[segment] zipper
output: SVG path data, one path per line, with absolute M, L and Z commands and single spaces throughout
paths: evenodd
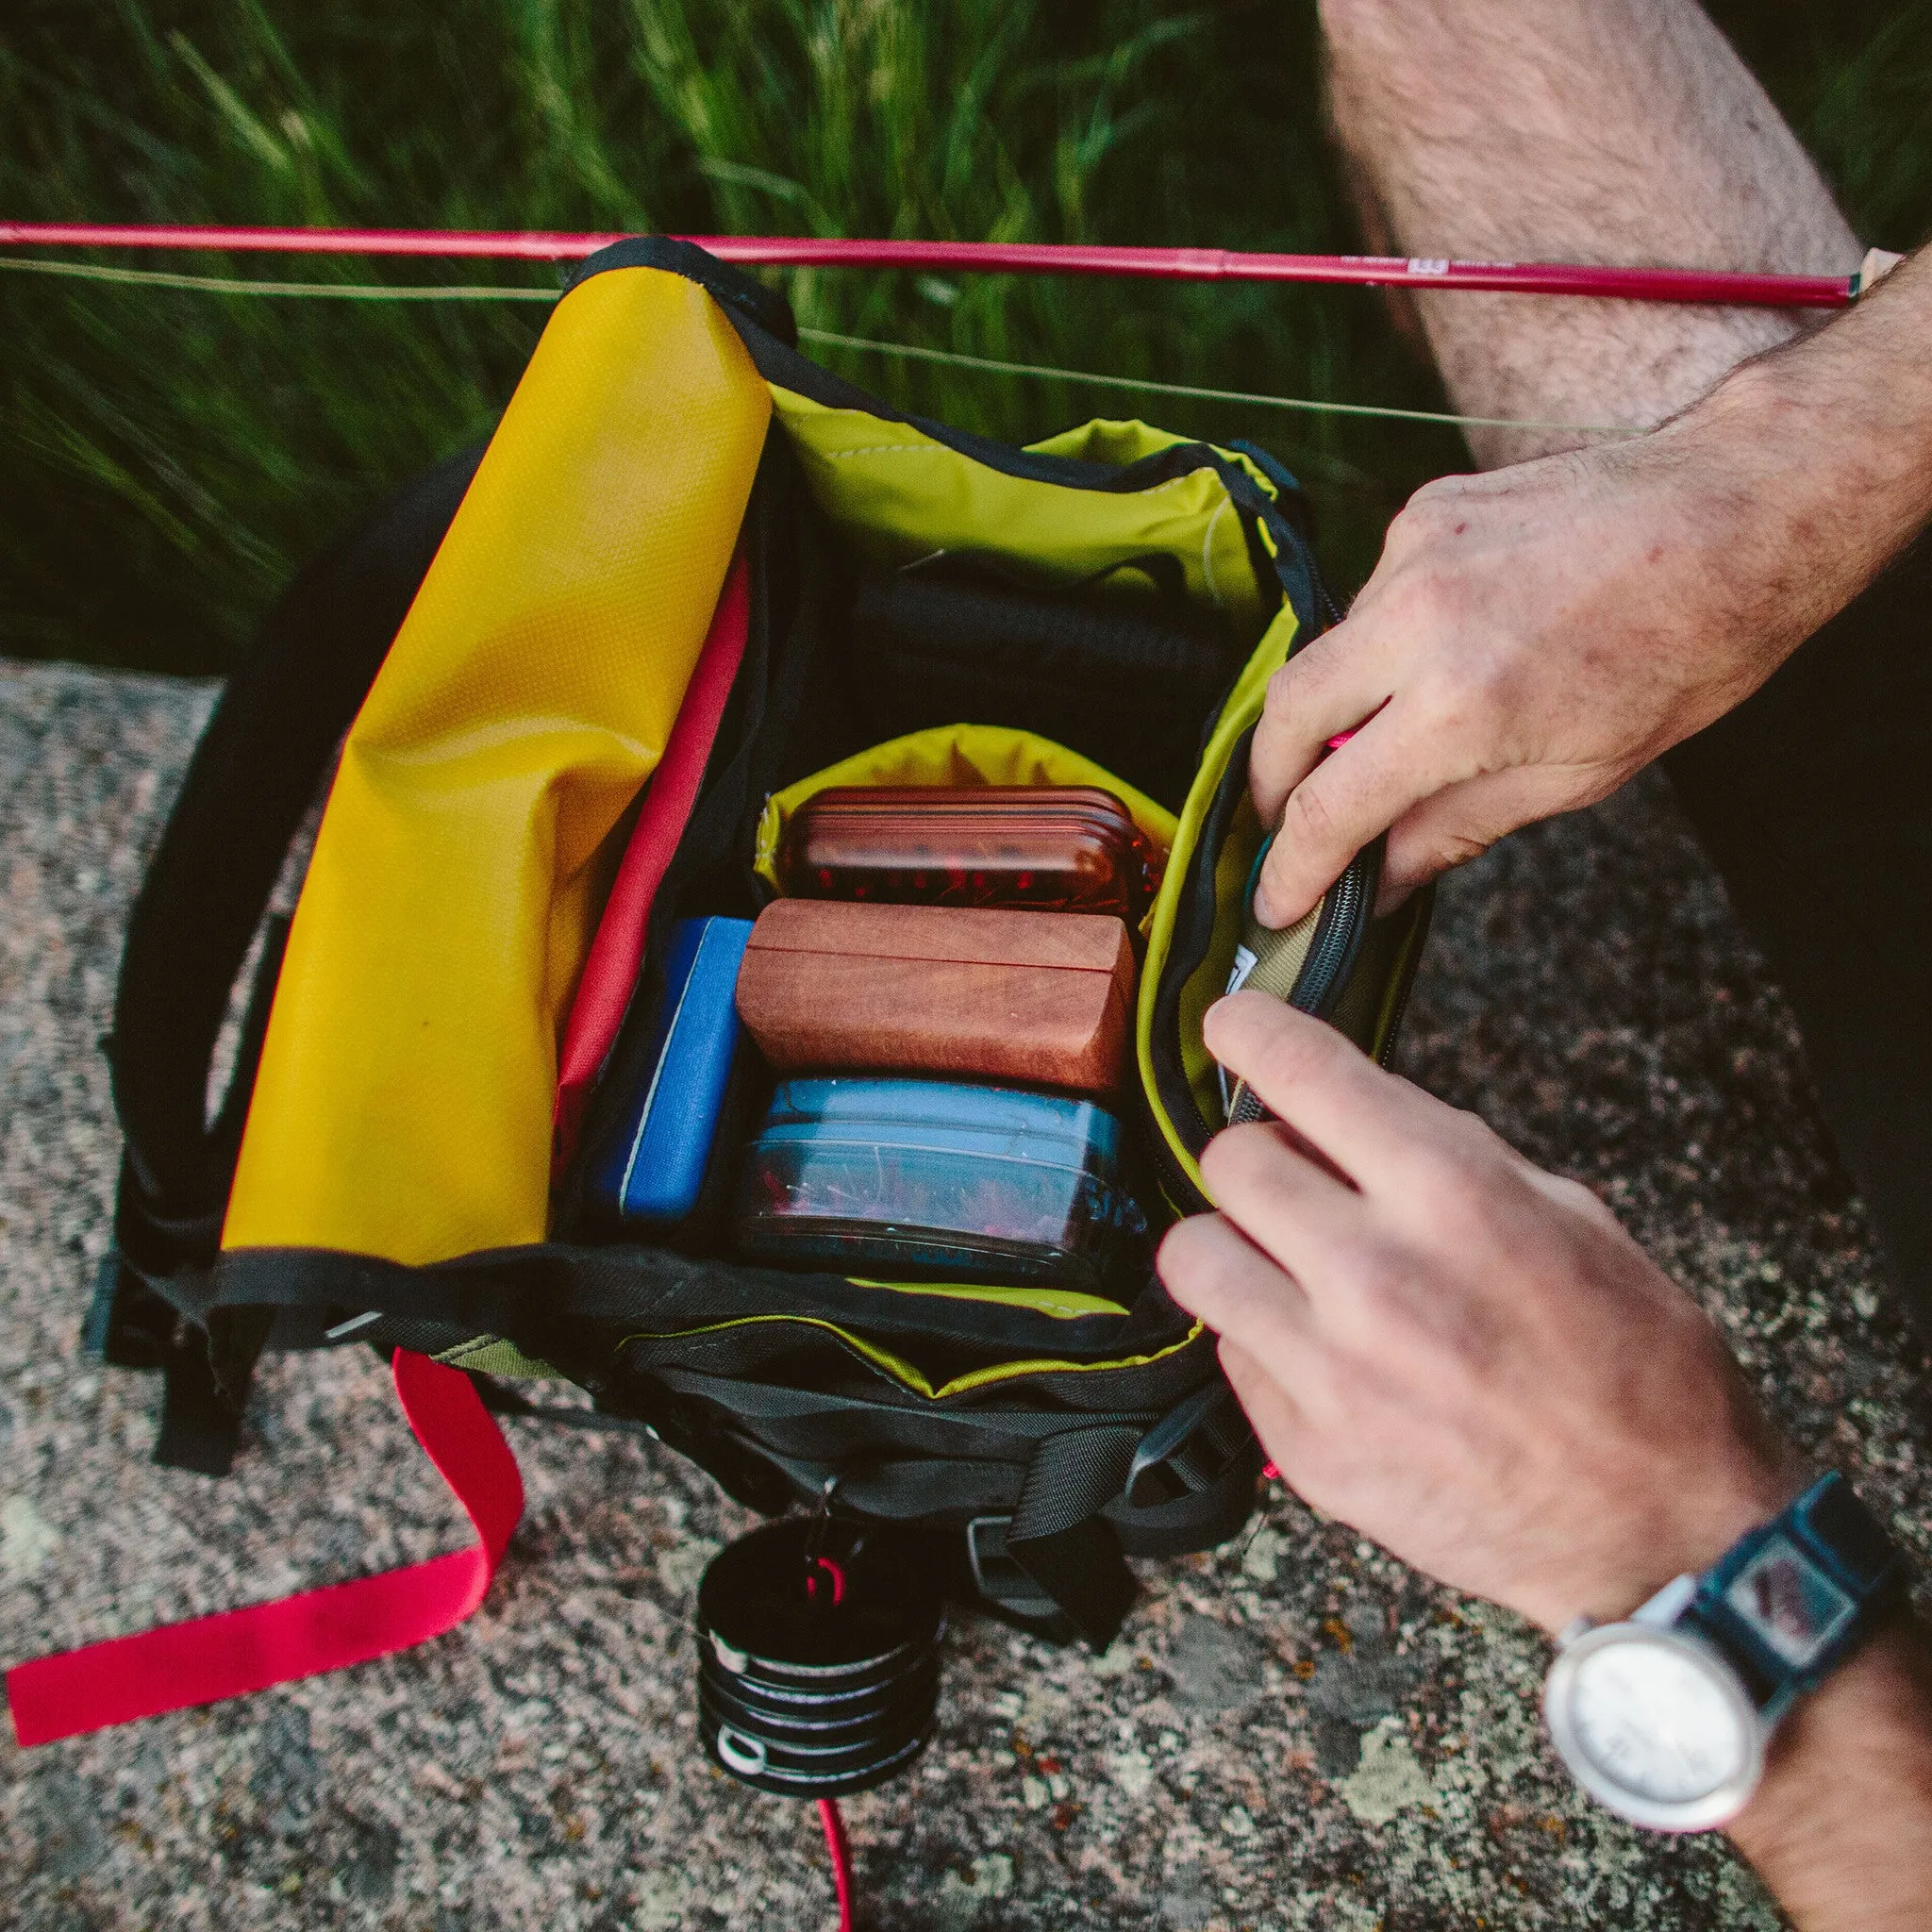
M 1379 877 L 1382 844 L 1379 840 L 1357 855 L 1328 891 L 1317 931 L 1289 1003 L 1299 1010 L 1323 1018 L 1331 1010 L 1358 955 L 1367 931 Z
M 1179 1051 L 1177 1001 L 1171 1008 L 1166 994 L 1197 970 L 1210 943 L 1215 909 L 1211 902 L 1215 870 L 1233 815 L 1235 802 L 1246 787 L 1246 763 L 1250 734 L 1243 734 L 1231 749 L 1178 885 L 1179 907 L 1156 1000 L 1150 1053 L 1159 1061 Z M 1164 1121 L 1191 1148 L 1197 1140 L 1204 1147 L 1212 1131 L 1187 1092 L 1176 1091 L 1171 1107 L 1159 1090 L 1168 1084 L 1164 1069 L 1158 1066 L 1151 1078 L 1139 1081 L 1142 1136 L 1155 1174 L 1171 1204 L 1183 1214 L 1205 1211 L 1211 1205 L 1167 1141 Z M 1196 905 L 1205 890 L 1208 902 Z
M 1183 1217 L 1209 1211 L 1213 1205 L 1183 1167 L 1168 1142 L 1151 1093 L 1144 1081 L 1140 1083 L 1140 1111 L 1143 1143 L 1158 1184 L 1171 1206 Z
M 1405 941 L 1396 991 L 1383 1040 L 1375 1056 L 1378 1063 L 1386 1065 L 1392 1058 L 1402 1031 L 1432 922 L 1434 908 L 1434 884 L 1420 889 L 1413 925 Z
M 1362 949 L 1379 880 L 1381 847 L 1379 841 L 1357 856 L 1328 891 L 1316 935 L 1288 1004 L 1321 1019 L 1333 1008 Z M 1184 1214 L 1205 1211 L 1213 1205 L 1183 1168 L 1169 1144 L 1156 1111 L 1156 1099 L 1143 1081 L 1141 1091 L 1143 1133 L 1158 1181 L 1171 1203 Z M 1269 1117 L 1265 1108 L 1244 1083 L 1240 1089 L 1227 1124 L 1234 1125 Z M 1415 976 L 1409 973 L 1389 1037 L 1391 1043 Z
M 1382 842 L 1379 839 L 1357 857 L 1327 892 L 1310 950 L 1286 1004 L 1320 1019 L 1328 1017 L 1359 957 L 1371 920 L 1379 877 Z M 1245 1081 L 1237 1082 L 1228 1112 L 1228 1125 L 1240 1125 L 1274 1117 Z

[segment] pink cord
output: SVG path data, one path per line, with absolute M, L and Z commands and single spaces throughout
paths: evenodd
M 1376 257 L 1240 252 L 1225 249 L 802 237 L 691 237 L 719 259 L 758 264 L 1122 275 L 1198 281 L 1214 279 L 1476 290 L 1745 306 L 1844 308 L 1856 298 L 1857 278 L 1641 266 L 1463 261 Z M 118 247 L 378 256 L 561 260 L 586 257 L 624 237 L 610 233 L 237 227 L 117 224 L 0 222 L 0 246 Z
M 816 1801 L 832 1865 L 839 1912 L 840 1932 L 857 1932 L 849 1842 L 837 1801 L 828 1797 Z

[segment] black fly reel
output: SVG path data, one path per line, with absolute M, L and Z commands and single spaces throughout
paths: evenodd
M 774 1521 L 729 1545 L 709 1564 L 700 1587 L 697 1612 L 699 1726 L 706 1752 L 725 1772 L 764 1792 L 804 1798 L 830 1798 L 873 1788 L 909 1765 L 929 1741 L 935 1723 L 944 1618 L 940 1585 L 919 1541 L 895 1532 L 830 1523 L 824 1516 Z

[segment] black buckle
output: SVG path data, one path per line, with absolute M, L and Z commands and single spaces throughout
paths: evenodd
M 1008 1551 L 1007 1538 L 1012 1520 L 1011 1515 L 986 1515 L 972 1519 L 966 1525 L 967 1554 L 974 1582 L 981 1596 L 1015 1616 L 1031 1620 L 1060 1616 L 1060 1607 Z
M 1208 1489 L 1225 1473 L 1252 1441 L 1252 1429 L 1227 1384 L 1218 1379 L 1177 1405 L 1149 1429 L 1137 1446 L 1124 1484 L 1124 1501 L 1130 1509 L 1148 1509 Z

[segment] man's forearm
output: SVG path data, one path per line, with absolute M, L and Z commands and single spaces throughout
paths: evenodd
M 1331 113 L 1373 245 L 1389 253 L 1432 257 L 1643 263 L 1849 275 L 1864 252 L 1790 128 L 1695 0 L 1321 0 L 1328 50 Z M 1419 296 L 1420 318 L 1456 408 L 1476 417 L 1651 427 L 1705 393 L 1735 364 L 1782 341 L 1813 320 L 1801 312 L 1451 293 Z M 1467 432 L 1479 466 L 1487 469 L 1586 441 L 1579 433 L 1483 426 Z
M 1921 250 L 1832 325 L 1745 364 L 1653 439 L 1657 459 L 1681 463 L 1692 500 L 1684 505 L 1708 553 L 1715 608 L 1730 603 L 1739 630 L 1762 639 L 1764 675 L 1855 596 L 1932 521 L 1932 250 Z
M 1789 1717 L 1773 1746 L 1766 1778 L 1747 1808 L 1732 1824 L 1729 1835 L 1806 1932 L 1922 1932 L 1932 1913 L 1932 1663 L 1922 1630 L 1896 1628 L 1876 1639 Z

